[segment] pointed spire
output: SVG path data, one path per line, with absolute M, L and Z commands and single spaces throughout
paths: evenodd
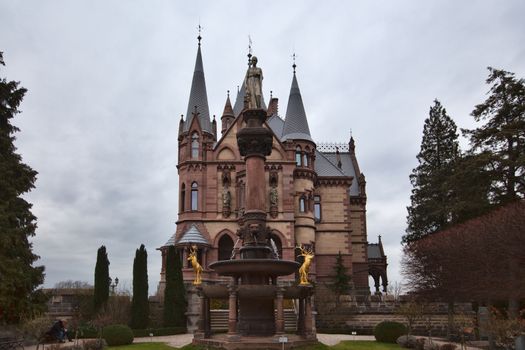
M 201 40 L 202 38 L 200 33 L 201 28 L 199 24 L 198 48 L 195 66 L 186 116 L 185 131 L 188 129 L 192 122 L 195 115 L 197 115 L 202 129 L 205 131 L 212 133 L 207 96 L 206 86 L 203 65 L 201 51 Z
M 283 131 L 282 141 L 285 141 L 289 139 L 298 140 L 305 140 L 313 142 L 311 137 L 307 119 L 302 99 L 295 72 L 296 66 L 294 56 L 294 62 L 293 67 L 294 71 L 292 83 L 287 107 Z
M 355 153 L 355 142 L 352 136 L 351 137 L 349 143 L 349 147 L 350 153 Z
M 221 133 L 224 134 L 224 133 L 229 127 L 232 123 L 235 117 L 234 112 L 231 105 L 229 93 L 229 89 L 228 92 L 227 99 L 226 101 L 223 113 L 221 117 Z
M 229 90 L 226 92 L 228 93 L 227 98 L 222 116 L 229 116 L 234 117 L 234 112 L 230 101 Z

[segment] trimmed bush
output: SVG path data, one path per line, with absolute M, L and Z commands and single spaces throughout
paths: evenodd
M 132 343 L 134 338 L 133 332 L 129 326 L 120 324 L 115 325 L 110 325 L 104 328 L 102 334 L 102 338 L 107 342 L 108 346 L 128 345 Z
M 405 335 L 403 335 L 398 338 L 397 337 L 396 343 L 402 347 L 412 349 L 416 347 L 416 345 L 417 339 L 413 336 Z M 449 350 L 453 350 L 455 349 L 451 349 Z
M 402 324 L 397 322 L 387 321 L 383 321 L 375 326 L 374 331 L 374 336 L 378 342 L 391 343 L 396 343 L 396 340 L 402 335 L 407 334 L 407 330 L 406 326 Z

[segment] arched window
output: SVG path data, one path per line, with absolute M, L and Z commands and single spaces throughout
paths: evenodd
M 303 165 L 304 167 L 308 167 L 309 165 L 309 148 L 307 147 L 306 146 L 305 151 L 303 155 Z
M 234 245 L 234 243 L 230 236 L 226 234 L 225 234 L 219 239 L 218 246 L 218 260 L 228 260 L 231 258 Z
M 305 212 L 306 210 L 306 203 L 305 198 L 303 195 L 301 198 L 300 196 L 299 203 L 299 211 L 301 212 Z
M 314 197 L 314 218 L 316 222 L 320 222 L 321 220 L 321 197 L 317 195 L 315 196 Z
M 183 212 L 185 211 L 185 203 L 186 187 L 184 182 L 181 187 L 180 202 L 180 211 Z
M 194 132 L 191 137 L 191 158 L 194 159 L 198 159 L 199 155 L 199 137 L 197 132 Z
M 302 160 L 302 156 L 301 147 L 299 146 L 296 147 L 296 152 L 295 156 L 296 164 L 297 166 L 301 166 Z
M 198 184 L 195 182 L 193 182 L 191 186 L 191 210 L 193 211 L 197 211 L 198 209 Z

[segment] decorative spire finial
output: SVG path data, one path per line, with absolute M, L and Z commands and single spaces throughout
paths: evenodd
M 200 24 L 200 21 L 198 26 L 198 28 L 197 26 L 198 32 L 199 34 L 197 38 L 198 39 L 198 43 L 199 47 L 201 45 L 201 41 L 202 37 L 201 36 L 201 32 L 203 28 Z
M 230 95 L 230 90 L 227 90 L 227 96 L 229 99 Z
M 292 56 L 293 60 L 293 66 L 292 64 L 293 70 L 294 75 L 296 72 L 296 66 L 297 68 L 296 61 L 296 56 L 295 51 Z
M 271 89 L 270 94 L 270 101 L 273 97 L 273 92 Z

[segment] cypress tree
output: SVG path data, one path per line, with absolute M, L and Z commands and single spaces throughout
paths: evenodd
M 484 125 L 472 130 L 462 130 L 470 139 L 471 151 L 483 165 L 487 179 L 490 185 L 487 195 L 493 204 L 498 205 L 525 198 L 525 79 L 516 79 L 513 73 L 488 67 L 489 73 L 486 83 L 491 85 L 488 98 L 482 103 L 476 106 L 471 114 L 477 122 L 486 121 Z
M 148 285 L 147 262 L 147 252 L 143 244 L 136 251 L 133 267 L 133 291 L 131 315 L 131 328 L 136 329 L 143 329 L 147 328 L 149 319 Z
M 164 305 L 163 315 L 164 317 L 164 327 L 170 327 L 175 326 L 182 327 L 186 327 L 186 318 L 185 314 L 186 310 L 186 303 L 185 288 L 183 283 L 182 268 L 182 261 L 179 253 L 174 246 L 170 246 L 167 253 L 165 278 L 166 282 L 165 288 Z
M 32 266 L 40 258 L 32 252 L 32 244 L 28 239 L 35 235 L 36 225 L 36 217 L 31 212 L 32 205 L 21 196 L 34 188 L 37 172 L 22 162 L 22 158 L 16 151 L 14 134 L 20 130 L 10 122 L 19 112 L 18 108 L 27 90 L 18 86 L 20 83 L 0 78 L 0 85 L 0 324 L 7 323 L 19 323 L 24 317 L 31 317 L 45 308 L 45 297 L 40 289 L 36 288 L 44 282 L 44 266 Z M 0 66 L 4 66 L 3 53 L 0 51 Z
M 408 208 L 408 227 L 402 239 L 402 243 L 408 243 L 441 229 L 457 218 L 453 210 L 453 199 L 456 195 L 450 175 L 454 170 L 454 166 L 460 157 L 456 124 L 447 114 L 440 102 L 436 99 L 429 112 L 429 116 L 425 121 L 420 151 L 417 157 L 419 164 L 412 172 L 410 179 L 413 186 L 411 198 L 411 204 Z
M 94 296 L 94 307 L 95 311 L 99 311 L 101 308 L 105 307 L 109 298 L 109 289 L 110 285 L 109 276 L 109 262 L 105 246 L 103 245 L 98 249 L 97 254 L 97 259 L 95 269 Z

